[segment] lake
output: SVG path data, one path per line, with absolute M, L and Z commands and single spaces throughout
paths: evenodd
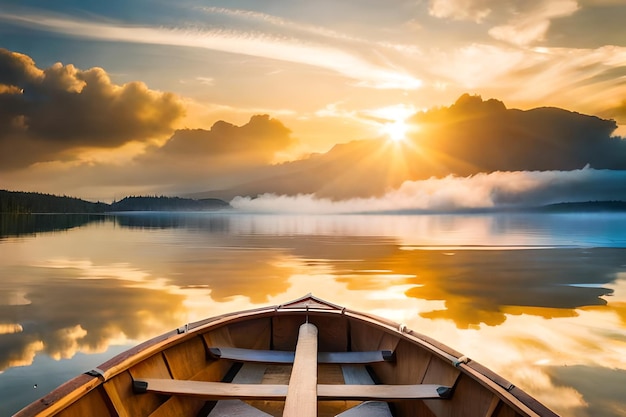
M 231 311 L 284 303 L 310 293 L 339 305 L 389 318 L 438 340 L 491 368 L 563 416 L 626 416 L 626 213 L 594 214 L 350 215 L 262 215 L 234 213 L 141 213 L 110 215 L 0 215 L 0 415 L 9 415 L 71 377 L 96 367 L 110 357 L 141 341 L 195 320 Z

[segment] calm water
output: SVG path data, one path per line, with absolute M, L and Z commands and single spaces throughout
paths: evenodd
M 0 224 L 0 415 L 9 415 L 71 377 L 95 367 L 109 357 L 138 342 L 191 321 L 226 312 L 288 301 L 310 292 L 335 303 L 387 317 L 444 342 L 498 372 L 564 416 L 626 416 L 626 214 L 385 216 L 289 216 L 201 213 L 176 215 L 144 214 L 109 216 L 2 216 Z

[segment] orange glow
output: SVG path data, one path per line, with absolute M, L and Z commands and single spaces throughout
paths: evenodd
M 407 119 L 417 112 L 413 106 L 409 106 L 402 104 L 397 105 L 380 108 L 367 112 L 370 115 L 380 120 L 379 132 L 387 137 L 391 142 L 401 142 L 406 140 L 410 130 L 412 127 L 407 123 Z
M 381 131 L 388 136 L 390 140 L 394 142 L 398 142 L 406 140 L 406 136 L 408 131 L 408 126 L 403 119 L 397 119 L 390 123 L 386 123 L 381 127 Z

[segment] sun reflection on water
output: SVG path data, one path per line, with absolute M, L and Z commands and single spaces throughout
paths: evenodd
M 337 304 L 390 319 L 436 339 L 486 365 L 564 415 L 586 416 L 599 399 L 612 404 L 620 400 L 581 385 L 568 372 L 602 375 L 607 372 L 618 381 L 626 383 L 619 371 L 626 370 L 626 275 L 623 248 L 563 246 L 559 236 L 532 236 L 515 231 L 516 221 L 477 217 L 459 218 L 395 216 L 331 216 L 314 219 L 301 217 L 283 222 L 278 218 L 270 217 L 224 220 L 217 231 L 194 226 L 161 227 L 156 220 L 152 228 L 130 228 L 104 223 L 63 234 L 43 234 L 34 238 L 1 243 L 0 268 L 5 278 L 0 285 L 0 369 L 29 365 L 39 353 L 58 359 L 133 344 L 189 322 L 224 313 L 267 305 L 281 304 L 310 292 Z

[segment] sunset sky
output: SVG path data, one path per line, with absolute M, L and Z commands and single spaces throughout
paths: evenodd
M 104 2 L 25 0 L 0 0 L 0 189 L 53 193 L 109 202 L 133 194 L 157 194 L 220 198 L 258 210 L 276 205 L 294 208 L 319 204 L 321 211 L 348 211 L 374 203 L 382 210 L 490 206 L 523 202 L 535 204 L 575 200 L 626 199 L 626 88 L 626 0 L 492 0 L 284 1 L 113 0 Z

